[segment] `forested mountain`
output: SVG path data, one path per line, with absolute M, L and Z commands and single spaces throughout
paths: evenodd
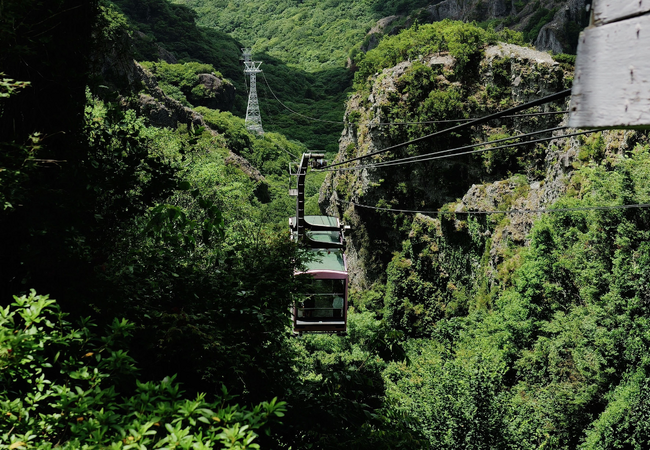
M 428 0 L 353 0 L 349 1 L 285 0 L 276 1 L 174 0 L 174 3 L 188 5 L 198 14 L 198 23 L 206 27 L 227 32 L 259 53 L 264 53 L 297 67 L 313 72 L 340 67 L 353 50 L 365 44 L 366 48 L 372 33 L 393 34 L 417 21 L 422 24 L 447 19 L 477 22 L 486 27 L 491 26 L 498 29 L 504 26 L 524 32 L 524 40 L 536 44 L 540 50 L 552 50 L 558 53 L 575 50 L 578 31 L 587 24 L 588 15 L 583 0 L 559 1 L 528 1 L 508 2 L 501 0 L 432 1 Z M 543 27 L 546 31 L 539 35 Z
M 133 57 L 169 56 L 160 43 L 144 32 L 136 16 L 127 19 L 113 3 L 94 4 L 75 0 L 35 1 L 3 4 L 0 103 L 2 161 L 1 263 L 0 360 L 1 448 L 147 448 L 258 448 L 304 448 L 334 445 L 358 447 L 417 442 L 419 436 L 402 425 L 393 427 L 382 410 L 382 385 L 376 361 L 367 361 L 373 352 L 391 352 L 385 329 L 369 314 L 351 320 L 350 338 L 290 340 L 288 306 L 304 281 L 293 275 L 305 258 L 289 237 L 285 224 L 295 206 L 286 194 L 288 162 L 308 148 L 269 131 L 262 137 L 247 132 L 241 117 L 208 107 L 231 91 L 231 84 L 211 62 L 133 61 Z M 202 40 L 206 35 L 178 14 L 174 20 L 167 2 L 152 2 L 146 18 L 163 18 L 169 29 L 154 32 L 154 38 L 180 29 L 173 23 L 188 23 L 187 31 Z M 307 212 L 318 213 L 318 188 L 324 176 L 309 179 Z
M 211 32 L 228 33 L 244 45 L 252 48 L 256 58 L 263 61 L 264 79 L 259 82 L 262 118 L 266 127 L 303 142 L 315 150 L 335 151 L 335 142 L 342 128 L 342 105 L 351 83 L 351 74 L 342 68 L 355 65 L 356 55 L 373 47 L 383 35 L 391 35 L 416 23 L 427 23 L 448 19 L 478 22 L 484 28 L 493 27 L 498 30 L 505 26 L 523 32 L 524 40 L 534 44 L 538 49 L 575 53 L 578 32 L 589 22 L 584 0 L 506 2 L 502 0 L 439 1 L 413 0 L 292 1 L 268 1 L 174 0 L 176 4 L 190 6 L 197 15 L 197 23 Z M 301 116 L 315 117 L 322 121 L 311 121 Z M 290 109 L 286 109 L 276 100 L 275 95 Z M 240 104 L 237 111 L 241 114 L 243 110 Z
M 354 161 L 330 172 L 321 190 L 321 206 L 353 226 L 347 249 L 357 293 L 355 307 L 373 312 L 402 337 L 404 360 L 389 362 L 383 372 L 387 399 L 395 409 L 417 419 L 411 426 L 424 434 L 432 448 L 578 448 L 583 449 L 644 448 L 650 443 L 645 412 L 648 408 L 648 373 L 644 355 L 648 346 L 647 309 L 648 208 L 649 145 L 647 133 L 617 130 L 570 136 L 575 130 L 564 130 L 566 102 L 551 102 L 517 115 L 451 133 L 441 132 L 458 120 L 480 117 L 560 91 L 571 85 L 573 73 L 568 55 L 555 57 L 516 45 L 522 35 L 490 33 L 470 25 L 445 21 L 413 28 L 382 41 L 358 61 L 354 95 L 348 100 L 347 124 L 335 162 Z M 548 142 L 520 145 L 513 137 L 539 130 Z M 358 157 L 391 149 L 359 161 Z
M 291 336 L 289 306 L 306 281 L 296 274 L 310 257 L 289 238 L 286 219 L 296 213 L 287 168 L 304 151 L 327 150 L 340 162 L 435 132 L 454 122 L 501 111 L 571 87 L 574 57 L 542 53 L 525 46 L 543 29 L 576 12 L 580 2 L 551 4 L 527 2 L 485 2 L 338 1 L 170 3 L 166 0 L 23 0 L 0 4 L 0 359 L 0 449 L 40 448 L 306 448 L 593 449 L 648 447 L 648 260 L 648 209 L 612 206 L 649 204 L 650 149 L 645 132 L 609 131 L 562 138 L 566 104 L 556 101 L 512 117 L 383 153 L 373 163 L 494 141 L 502 147 L 410 166 L 372 167 L 330 173 L 311 171 L 307 177 L 306 213 L 328 210 L 352 226 L 347 252 L 353 279 L 347 336 L 321 335 Z M 315 123 L 284 110 L 259 78 L 265 135 L 250 133 L 244 125 L 246 86 L 239 60 L 243 45 L 251 46 L 279 100 L 298 112 L 339 123 Z M 436 19 L 453 4 L 479 25 Z M 549 142 L 518 146 L 515 134 L 540 130 Z M 565 208 L 549 214 L 513 211 Z M 503 28 L 507 22 L 523 33 Z

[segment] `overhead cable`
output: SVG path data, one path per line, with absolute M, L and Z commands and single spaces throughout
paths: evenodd
M 423 155 L 421 159 L 414 160 L 410 159 L 416 157 L 405 158 L 377 163 L 365 164 L 360 164 L 355 166 L 343 168 L 336 168 L 332 169 L 328 167 L 317 171 L 341 171 L 360 170 L 375 167 L 385 167 L 442 159 L 471 154 L 479 153 L 488 151 L 514 147 L 560 139 L 587 134 L 595 132 L 600 130 L 588 130 L 567 134 L 560 136 L 554 136 L 504 145 L 500 146 L 455 153 L 447 153 L 459 150 L 488 144 L 490 142 L 461 147 Z
M 375 123 L 372 125 L 391 126 L 426 124 L 459 123 L 464 122 L 470 122 L 479 119 L 475 118 L 466 118 L 464 119 L 452 119 L 444 120 L 422 121 L 394 122 L 383 122 Z M 309 120 L 335 124 L 339 124 L 348 125 L 352 123 L 348 121 L 333 121 L 316 118 L 302 114 L 290 108 L 279 99 L 270 86 L 265 76 L 264 72 L 261 72 L 266 84 L 275 100 L 283 107 L 292 113 L 301 117 Z M 564 110 L 562 111 L 555 111 L 519 114 L 504 115 L 503 118 L 513 118 L 539 116 L 565 114 L 569 111 Z
M 555 208 L 527 209 L 494 210 L 480 211 L 457 211 L 435 210 L 430 211 L 418 210 L 399 209 L 376 207 L 348 201 L 337 200 L 337 203 L 350 205 L 363 208 L 382 211 L 398 213 L 414 213 L 426 214 L 455 215 L 459 214 L 472 215 L 512 214 L 535 213 L 566 212 L 605 210 L 631 209 L 638 208 L 650 208 L 650 203 L 648 203 L 601 206 L 583 207 Z
M 558 136 L 553 136 L 545 138 L 541 138 L 493 147 L 484 148 L 475 150 L 455 153 L 431 156 L 413 161 L 404 162 L 404 164 L 408 163 L 429 161 L 433 160 L 442 159 L 458 156 L 480 153 L 488 151 L 503 149 L 544 142 L 576 136 L 592 133 L 599 130 L 586 130 L 584 131 L 576 132 Z M 403 163 L 399 163 L 391 161 L 387 161 L 380 167 L 398 165 Z
M 297 160 L 298 158 L 299 160 L 298 156 L 290 152 L 286 149 L 276 144 L 276 145 L 279 149 L 283 151 L 293 158 Z
M 461 150 L 477 147 L 484 145 L 490 145 L 502 142 L 510 141 L 544 133 L 558 131 L 567 128 L 563 126 L 523 134 L 500 139 L 492 141 L 483 142 L 455 148 L 437 151 L 415 156 L 396 159 L 394 160 L 384 161 L 363 165 L 366 167 L 380 167 L 386 165 L 397 165 L 393 163 L 409 161 L 416 162 L 420 160 L 432 155 L 437 155 L 450 153 Z M 523 142 L 512 142 L 508 147 L 518 144 L 528 143 L 529 141 Z M 493 149 L 494 147 L 489 148 Z
M 506 115 L 521 111 L 553 101 L 565 98 L 571 94 L 571 89 L 567 89 L 531 102 L 480 118 L 433 133 L 385 148 L 380 150 L 326 166 L 326 168 L 330 168 L 338 166 L 386 152 L 398 148 L 448 133 L 484 123 L 494 119 L 500 118 Z
M 369 123 L 375 125 L 384 125 L 389 126 L 421 124 L 428 124 L 451 123 L 470 122 L 468 121 L 476 120 L 476 118 L 470 118 L 466 119 L 453 119 L 443 120 L 425 121 L 393 122 L 389 122 Z M 504 118 L 512 118 L 527 117 L 536 116 L 553 115 L 566 114 L 570 111 L 566 110 L 561 111 L 554 111 L 533 113 L 517 114 L 502 116 Z
M 340 121 L 332 121 L 321 119 L 316 118 L 304 115 L 293 110 L 287 106 L 279 99 L 271 88 L 265 76 L 264 72 L 262 72 L 262 75 L 266 84 L 274 98 L 286 109 L 294 114 L 307 119 L 310 120 L 328 123 L 335 124 L 345 124 L 345 122 Z

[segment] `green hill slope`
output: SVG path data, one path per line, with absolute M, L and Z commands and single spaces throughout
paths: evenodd
M 323 43 L 302 46 L 310 52 L 315 48 L 322 52 L 318 58 L 323 59 L 323 55 L 327 54 L 329 63 L 313 71 L 292 63 L 287 53 L 274 51 L 268 46 L 260 49 L 254 44 L 254 58 L 263 61 L 264 77 L 259 77 L 258 90 L 263 125 L 265 130 L 279 132 L 294 140 L 303 141 L 311 150 L 335 152 L 342 125 L 337 123 L 342 121 L 345 93 L 351 84 L 352 74 L 344 67 L 347 45 L 329 35 L 330 49 L 325 49 Z M 227 34 L 235 25 L 201 26 L 206 21 L 203 13 L 198 13 L 184 5 L 171 3 L 167 0 L 116 0 L 111 2 L 128 18 L 136 59 L 143 61 L 153 61 L 165 59 L 169 62 L 198 62 L 210 64 L 232 81 L 236 89 L 236 96 L 232 111 L 236 116 L 245 117 L 248 89 L 240 59 L 242 46 L 252 44 L 237 37 L 245 32 Z M 220 18 L 224 23 L 250 21 L 244 18 Z M 364 32 L 361 26 L 361 32 L 349 38 L 350 45 L 355 44 L 356 35 L 362 36 Z M 356 29 L 357 23 L 349 23 L 345 26 L 351 30 Z M 286 51 L 294 44 L 285 39 Z M 305 117 L 312 117 L 319 120 L 311 120 Z
M 641 449 L 648 447 L 649 366 L 648 287 L 650 248 L 648 244 L 650 151 L 647 132 L 611 130 L 570 138 L 556 133 L 552 142 L 506 148 L 476 146 L 477 153 L 465 153 L 466 145 L 506 139 L 525 132 L 547 130 L 561 123 L 562 115 L 518 117 L 500 120 L 396 148 L 390 146 L 439 131 L 448 124 L 435 121 L 485 116 L 566 88 L 574 77 L 570 65 L 528 48 L 494 42 L 496 36 L 468 24 L 444 21 L 411 29 L 384 40 L 357 63 L 356 92 L 349 99 L 346 117 L 354 117 L 342 138 L 337 162 L 378 153 L 355 162 L 360 170 L 330 172 L 321 192 L 321 204 L 344 218 L 351 227 L 347 242 L 348 266 L 358 291 L 351 296 L 354 307 L 371 312 L 398 336 L 406 357 L 388 363 L 382 371 L 387 405 L 414 419 L 408 426 L 424 435 L 432 449 Z M 416 122 L 407 127 L 381 126 L 399 119 Z M 396 164 L 399 158 L 425 156 L 415 164 Z M 544 112 L 562 112 L 565 104 L 545 105 Z M 549 208 L 557 211 L 539 214 L 533 212 Z M 499 41 L 518 37 L 500 35 Z
M 217 29 L 231 35 L 256 51 L 265 53 L 282 60 L 291 65 L 313 72 L 343 65 L 351 48 L 362 41 L 365 35 L 376 22 L 380 18 L 424 5 L 425 1 L 331 0 L 326 1 L 308 0 L 284 0 L 276 1 L 260 0 L 235 2 L 223 0 L 175 0 L 174 3 L 188 5 L 197 12 L 199 25 Z

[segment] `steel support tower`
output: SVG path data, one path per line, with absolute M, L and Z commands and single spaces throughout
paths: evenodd
M 251 49 L 243 48 L 243 61 L 245 66 L 244 70 L 245 74 L 249 76 L 250 80 L 249 87 L 249 95 L 245 121 L 245 125 L 248 130 L 255 132 L 260 135 L 264 135 L 259 107 L 256 86 L 256 74 L 263 72 L 259 68 L 262 63 L 261 61 L 252 61 L 251 54 Z

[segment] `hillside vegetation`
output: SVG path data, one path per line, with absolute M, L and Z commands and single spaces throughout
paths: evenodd
M 606 132 L 570 139 L 555 138 L 551 143 L 516 147 L 415 164 L 329 174 L 321 191 L 321 205 L 345 218 L 352 227 L 348 248 L 356 285 L 355 308 L 371 312 L 397 335 L 405 358 L 388 363 L 382 373 L 389 405 L 416 420 L 408 425 L 424 435 L 431 448 L 585 449 L 642 448 L 648 445 L 646 382 L 649 374 L 645 356 L 649 342 L 646 276 L 650 248 L 645 244 L 649 217 L 647 208 L 591 210 L 595 207 L 648 203 L 647 179 L 650 174 L 650 147 L 645 133 Z M 572 75 L 569 65 L 500 44 L 484 47 L 498 38 L 466 23 L 444 22 L 416 27 L 386 39 L 360 59 L 346 116 L 355 120 L 344 131 L 337 162 L 358 156 L 446 128 L 446 123 L 430 123 L 388 128 L 379 124 L 401 120 L 422 122 L 481 116 L 564 88 Z M 503 120 L 474 130 L 465 130 L 375 156 L 372 162 L 445 150 L 473 143 L 508 138 L 517 132 L 552 128 L 562 119 L 562 115 Z M 524 213 L 468 214 L 464 211 L 502 211 L 537 208 L 575 208 L 579 210 L 539 214 Z M 419 214 L 391 212 L 392 208 L 443 212 Z M 520 42 L 521 36 L 510 34 L 499 39 Z M 565 106 L 547 105 L 546 112 Z
M 263 125 L 266 130 L 280 132 L 307 145 L 311 149 L 333 153 L 342 127 L 343 104 L 351 82 L 352 73 L 344 67 L 350 64 L 353 69 L 356 55 L 374 46 L 384 34 L 393 34 L 416 22 L 426 23 L 446 17 L 481 22 L 481 27 L 502 29 L 505 25 L 523 30 L 525 41 L 533 43 L 544 34 L 544 45 L 551 45 L 555 52 L 574 51 L 578 31 L 585 22 L 583 9 L 579 3 L 520 2 L 500 6 L 499 2 L 472 1 L 457 7 L 425 1 L 386 0 L 320 1 L 265 1 L 230 2 L 207 0 L 177 0 L 170 4 L 167 0 L 114 0 L 115 4 L 127 15 L 137 33 L 136 45 L 139 60 L 169 59 L 168 51 L 180 62 L 196 61 L 213 65 L 235 84 L 238 94 L 231 111 L 240 116 L 245 114 L 247 89 L 239 61 L 241 47 L 252 47 L 256 59 L 262 60 L 265 79 L 259 79 L 258 86 Z M 391 20 L 382 26 L 376 26 L 378 20 L 387 17 Z M 552 25 L 552 31 L 540 34 L 540 30 L 547 25 Z M 446 12 L 442 15 L 438 10 L 442 7 Z
M 304 289 L 305 278 L 295 275 L 310 258 L 289 237 L 286 222 L 295 211 L 287 168 L 302 152 L 329 147 L 331 140 L 309 148 L 304 144 L 332 138 L 332 128 L 297 127 L 291 116 L 270 115 L 288 135 L 273 131 L 272 120 L 263 137 L 247 132 L 240 114 L 243 79 L 238 68 L 238 41 L 221 30 L 201 29 L 189 7 L 161 1 L 27 0 L 3 4 L 0 25 L 0 263 L 0 449 L 290 448 L 297 449 L 603 449 L 648 447 L 648 374 L 649 216 L 646 208 L 584 209 L 650 202 L 650 146 L 643 132 L 608 132 L 470 156 L 454 163 L 421 165 L 417 171 L 387 169 L 327 177 L 312 170 L 307 177 L 306 213 L 319 213 L 319 201 L 353 225 L 347 253 L 356 278 L 364 269 L 366 280 L 352 293 L 347 336 L 314 335 L 292 338 L 289 307 Z M 460 119 L 485 114 L 565 88 L 571 81 L 571 57 L 531 61 L 498 42 L 522 43 L 522 34 L 445 21 L 411 28 L 360 56 L 338 156 L 340 160 L 443 128 L 441 123 L 416 124 L 409 128 L 382 128 L 379 121 Z M 263 55 L 270 85 L 284 85 L 285 100 L 333 115 L 347 107 L 342 101 L 352 76 L 342 66 L 312 71 L 284 60 L 270 51 Z M 437 148 L 512 137 L 516 129 L 554 126 L 563 119 L 561 115 L 524 121 L 511 118 L 468 134 L 460 133 L 436 141 Z M 366 11 L 384 15 L 413 2 L 340 2 L 306 3 L 316 25 L 319 11 Z M 522 217 L 506 213 L 473 218 L 464 211 L 530 206 L 535 203 L 583 210 Z M 356 210 L 348 201 L 388 208 L 442 208 L 442 214 L 398 214 Z M 409 156 L 431 150 L 429 143 L 404 149 Z M 242 5 L 247 19 L 261 18 Z M 230 112 L 215 102 L 233 102 Z M 548 105 L 550 113 L 565 106 Z
M 198 26 L 196 13 L 188 7 L 171 3 L 167 0 L 147 0 L 143 2 L 131 0 L 106 1 L 128 20 L 130 39 L 122 43 L 122 53 L 129 46 L 133 46 L 135 58 L 140 61 L 156 62 L 162 60 L 172 64 L 194 63 L 209 64 L 233 83 L 236 90 L 234 102 L 226 110 L 244 118 L 247 104 L 248 89 L 241 62 L 241 49 L 245 44 L 220 29 Z M 254 49 L 254 57 L 263 61 L 264 77 L 258 78 L 258 94 L 264 130 L 282 132 L 291 139 L 300 141 L 315 151 L 335 152 L 343 114 L 345 94 L 351 83 L 351 75 L 343 66 L 343 61 L 324 70 L 313 73 L 301 67 L 293 67 L 284 60 Z M 322 121 L 313 121 L 297 115 L 285 108 L 282 104 L 292 110 L 309 117 L 314 117 Z
M 402 425 L 392 426 L 383 407 L 381 384 L 372 354 L 393 354 L 383 326 L 368 315 L 352 319 L 350 338 L 294 340 L 290 338 L 289 305 L 305 280 L 294 276 L 306 258 L 290 239 L 285 224 L 295 208 L 288 195 L 287 164 L 307 148 L 276 133 L 266 133 L 263 138 L 246 132 L 241 118 L 202 106 L 190 111 L 164 91 L 194 106 L 196 73 L 220 68 L 193 64 L 145 64 L 166 82 L 158 86 L 122 43 L 130 31 L 127 20 L 111 6 L 68 0 L 46 5 L 36 0 L 5 8 L 0 44 L 8 50 L 1 55 L 0 116 L 2 157 L 0 230 L 2 236 L 0 334 L 0 404 L 3 409 L 0 448 L 245 448 L 374 447 L 393 448 L 394 442 L 418 442 L 419 436 Z M 152 112 L 189 117 L 164 128 L 154 127 Z M 307 212 L 316 213 L 319 177 L 309 177 Z M 112 57 L 111 71 L 100 62 Z M 315 419 L 323 428 L 313 429 Z
M 198 15 L 200 25 L 223 31 L 230 34 L 258 53 L 264 53 L 281 60 L 292 66 L 313 72 L 342 67 L 352 47 L 364 40 L 366 34 L 379 18 L 399 13 L 403 13 L 424 5 L 426 1 L 382 0 L 321 1 L 313 0 L 300 1 L 290 0 L 271 1 L 261 0 L 234 2 L 215 0 L 175 0 L 175 3 L 189 5 Z

